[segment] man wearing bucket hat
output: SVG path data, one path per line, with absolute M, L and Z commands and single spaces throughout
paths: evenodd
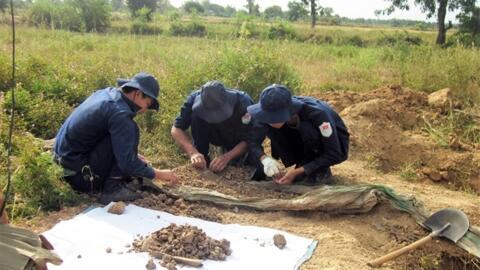
M 348 157 L 349 135 L 347 128 L 338 114 L 325 102 L 309 97 L 292 96 L 286 86 L 273 84 L 262 90 L 259 103 L 249 106 L 247 110 L 256 121 L 249 140 L 249 146 L 254 154 L 261 159 L 266 175 L 274 178 L 278 184 L 290 184 L 297 180 L 307 185 L 322 184 L 328 184 L 332 182 L 330 166 L 343 162 Z M 265 154 L 263 150 L 262 143 L 267 135 L 271 142 L 272 157 Z M 280 159 L 286 167 L 296 166 L 284 174 L 281 172 L 280 163 L 275 159 Z
M 192 164 L 199 169 L 203 169 L 208 168 L 214 172 L 220 172 L 224 170 L 229 163 L 236 161 L 240 163 L 244 160 L 246 164 L 259 168 L 253 178 L 258 180 L 264 177 L 262 166 L 259 159 L 255 159 L 252 155 L 248 155 L 247 151 L 248 149 L 246 140 L 248 133 L 252 126 L 251 118 L 246 109 L 248 106 L 253 104 L 251 97 L 242 91 L 226 89 L 223 84 L 217 81 L 210 81 L 202 86 L 200 90 L 194 92 L 188 96 L 177 117 L 172 128 L 171 133 L 173 138 L 189 156 Z M 210 161 L 209 150 L 210 144 L 222 147 L 224 151 L 223 154 Z M 193 144 L 185 132 L 190 126 L 193 142 Z
M 101 191 L 100 203 L 106 204 L 112 201 L 125 201 L 139 199 L 140 195 L 127 186 L 127 182 L 134 177 L 162 180 L 175 184 L 177 177 L 169 170 L 161 170 L 150 167 L 144 157 L 138 154 L 139 134 L 139 128 L 133 119 L 137 114 L 141 114 L 150 109 L 159 110 L 159 104 L 157 98 L 160 91 L 158 81 L 151 75 L 143 72 L 136 74 L 132 79 L 118 79 L 119 88 L 109 87 L 95 92 L 74 110 L 61 127 L 56 137 L 54 148 L 54 160 L 65 169 L 65 179 L 74 189 L 82 192 Z

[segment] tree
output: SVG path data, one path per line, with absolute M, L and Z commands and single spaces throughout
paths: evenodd
M 152 16 L 156 9 L 157 5 L 157 0 L 127 0 L 127 5 L 130 11 L 131 15 L 135 18 L 137 15 L 137 11 L 138 11 L 143 8 L 147 8 L 149 9 L 149 13 L 147 15 L 148 21 L 152 20 Z
M 0 11 L 4 11 L 4 10 L 7 6 L 7 0 L 0 0 Z
M 269 19 L 282 18 L 284 17 L 284 14 L 281 7 L 277 5 L 275 5 L 270 7 L 269 7 L 265 9 L 264 14 L 265 18 Z
M 123 0 L 111 0 L 111 4 L 113 12 L 114 11 L 118 11 L 122 9 L 123 9 L 124 5 Z
M 237 11 L 236 10 L 234 7 L 228 6 L 226 7 L 225 8 L 225 16 L 227 17 L 231 17 L 235 15 Z
M 314 28 L 316 24 L 317 8 L 317 0 L 302 0 L 302 2 L 306 5 L 310 5 L 310 9 L 311 23 L 311 27 Z
M 184 3 L 183 8 L 187 13 L 194 13 L 194 12 L 198 14 L 198 13 L 202 13 L 205 11 L 203 6 L 199 2 L 193 1 L 188 1 Z
M 260 14 L 259 7 L 259 5 L 257 4 L 255 4 L 255 0 L 247 0 L 247 5 L 245 7 L 247 8 L 248 12 L 249 15 L 256 16 Z
M 305 6 L 302 2 L 290 1 L 288 4 L 288 9 L 287 16 L 288 20 L 293 21 L 297 21 L 301 18 L 307 16 L 308 12 L 305 8 Z
M 423 12 L 426 13 L 427 18 L 432 18 L 435 14 L 437 17 L 437 27 L 438 31 L 437 35 L 436 44 L 441 45 L 445 44 L 447 30 L 452 27 L 451 21 L 447 27 L 445 21 L 447 11 L 452 11 L 460 9 L 464 12 L 470 9 L 475 6 L 476 0 L 414 0 L 414 4 L 420 7 Z M 392 4 L 384 10 L 376 11 L 377 14 L 383 13 L 384 14 L 391 14 L 395 9 L 406 10 L 410 10 L 410 5 L 408 0 L 385 0 Z
M 471 34 L 474 38 L 478 35 L 480 34 L 480 7 L 472 6 L 474 7 L 469 8 L 465 13 L 459 14 L 458 18 L 460 23 L 460 32 L 467 33 Z
M 169 0 L 158 0 L 157 3 L 157 11 L 163 14 L 167 14 L 170 11 L 176 10 L 176 8 L 171 4 Z
M 201 2 L 206 14 L 209 15 L 224 17 L 226 17 L 225 14 L 225 9 L 223 6 L 216 4 L 212 4 L 209 0 L 205 0 Z
M 98 32 L 105 32 L 110 25 L 110 5 L 108 0 L 70 0 L 65 2 L 66 4 L 71 6 L 75 8 L 75 10 L 79 11 L 81 17 L 84 23 L 86 32 L 91 32 L 93 31 Z
M 328 7 L 323 7 L 319 6 L 318 11 L 318 12 L 321 18 L 322 17 L 332 17 L 333 15 L 334 10 L 332 8 Z

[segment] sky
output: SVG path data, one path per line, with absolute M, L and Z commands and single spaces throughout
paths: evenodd
M 378 9 L 385 9 L 389 4 L 389 2 L 384 0 L 320 0 L 319 2 L 321 6 L 333 8 L 335 14 L 343 17 L 354 18 L 392 19 L 391 18 L 401 19 L 418 20 L 427 21 L 425 14 L 422 13 L 418 7 L 415 7 L 412 3 L 410 11 L 397 11 L 388 16 L 381 16 L 377 17 L 374 12 Z M 288 9 L 287 5 L 290 0 L 258 0 L 254 1 L 260 6 L 260 11 L 270 6 L 276 5 L 281 6 L 284 11 Z M 230 5 L 238 9 L 243 9 L 247 1 L 245 0 L 210 0 L 211 3 L 215 3 L 224 6 Z M 177 7 L 181 6 L 185 0 L 170 0 L 171 4 Z M 449 13 L 446 20 L 451 20 L 455 22 L 455 14 Z M 428 21 L 436 21 L 436 18 L 430 18 Z M 413 3 L 413 0 L 408 1 Z

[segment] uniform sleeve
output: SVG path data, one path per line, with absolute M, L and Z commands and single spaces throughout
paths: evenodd
M 329 116 L 328 113 L 322 110 L 315 110 L 310 113 L 308 117 L 309 121 L 311 121 L 315 127 L 324 130 L 320 130 L 320 142 L 323 146 L 323 151 L 315 159 L 308 163 L 304 165 L 305 174 L 309 175 L 321 167 L 328 167 L 341 162 L 346 159 L 345 154 L 343 153 L 335 123 L 332 117 Z
M 155 178 L 154 170 L 138 158 L 139 129 L 136 123 L 132 120 L 131 115 L 127 112 L 115 112 L 108 120 L 108 129 L 111 136 L 112 147 L 117 165 L 122 173 L 127 176 L 142 177 L 151 179 Z
M 192 118 L 192 108 L 194 103 L 195 97 L 198 95 L 194 93 L 187 97 L 187 98 L 182 106 L 179 114 L 176 118 L 174 122 L 174 126 L 183 130 L 185 130 L 189 128 L 191 124 Z
M 249 150 L 249 152 L 256 158 L 260 158 L 263 154 L 264 156 L 264 150 L 262 144 L 264 140 L 266 137 L 268 131 L 268 127 L 263 124 L 256 121 L 252 118 L 252 127 L 249 132 L 247 138 L 247 142 Z

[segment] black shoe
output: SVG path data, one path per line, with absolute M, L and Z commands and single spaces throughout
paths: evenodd
M 99 202 L 106 205 L 111 202 L 126 201 L 132 201 L 143 197 L 138 193 L 129 189 L 122 183 L 122 179 L 116 179 L 108 178 L 105 182 Z

